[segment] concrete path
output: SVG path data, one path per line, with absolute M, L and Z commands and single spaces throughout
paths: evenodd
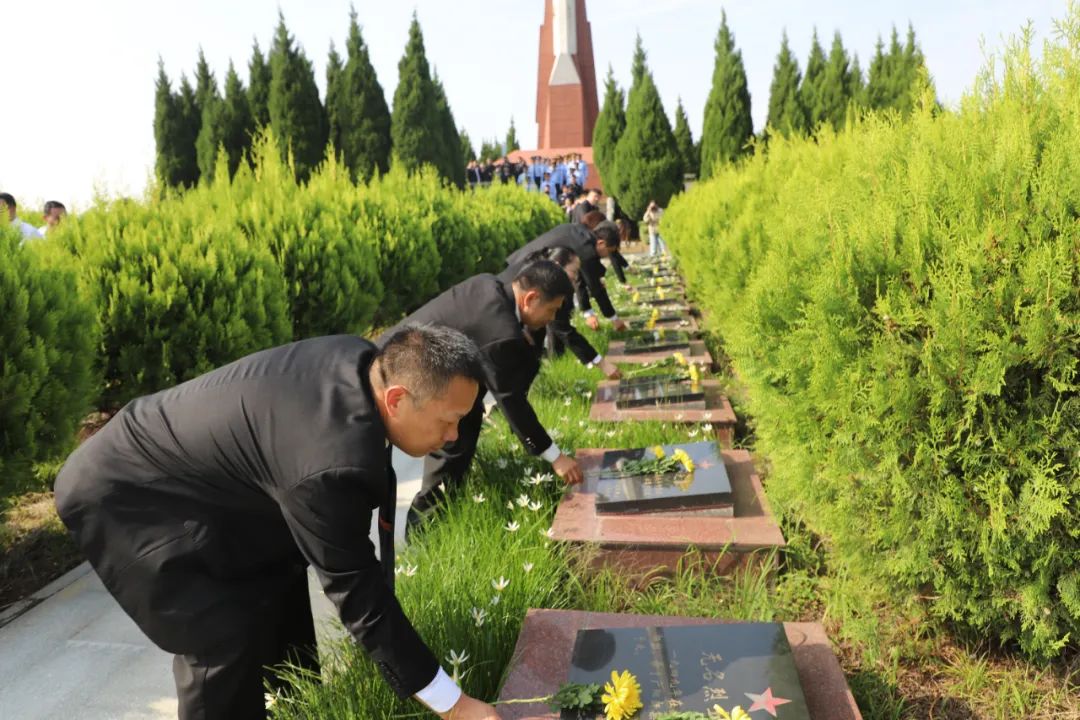
M 32 596 L 37 603 L 0 629 L 0 720 L 163 720 L 176 718 L 177 706 L 171 671 L 172 656 L 152 645 L 109 595 L 91 568 L 85 563 Z M 394 464 L 399 480 L 396 530 L 399 544 L 404 542 L 405 511 L 419 488 L 422 460 L 410 458 L 394 450 Z M 316 621 L 322 637 L 331 637 L 341 630 L 333 625 L 336 613 L 309 571 L 309 584 Z

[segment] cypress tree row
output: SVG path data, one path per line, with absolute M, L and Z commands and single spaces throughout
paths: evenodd
M 200 121 L 200 126 L 196 142 L 196 154 L 200 177 L 208 180 L 212 179 L 219 145 L 221 141 L 220 127 L 217 122 L 222 101 L 212 75 L 207 74 L 208 82 L 203 88 L 197 87 L 204 82 L 200 77 L 196 89 L 197 107 L 202 107 L 199 111 Z M 200 50 L 200 71 L 204 63 Z
M 155 173 L 160 182 L 169 187 L 180 187 L 184 181 L 185 165 L 179 150 L 184 132 L 183 124 L 184 119 L 180 111 L 179 99 L 172 91 L 169 79 L 165 71 L 163 61 L 159 58 L 155 95 L 154 133 L 156 150 Z
M 683 165 L 683 173 L 697 175 L 699 171 L 699 164 L 698 149 L 693 140 L 686 113 L 680 97 L 677 106 L 675 127 L 673 132 L 681 161 Z
M 843 129 L 849 100 L 849 91 L 851 80 L 848 55 L 843 46 L 840 34 L 836 31 L 820 87 L 824 121 L 830 123 L 834 130 L 839 131 Z
M 735 48 L 734 36 L 726 23 L 726 12 L 722 12 L 722 21 L 715 45 L 716 56 L 710 93 L 706 102 L 701 142 L 701 178 L 709 178 L 716 163 L 727 163 L 746 153 L 746 145 L 753 133 L 750 98 L 741 52 Z
M 257 128 L 268 127 L 270 122 L 269 111 L 269 98 L 272 75 L 270 67 L 262 53 L 256 40 L 253 44 L 253 51 L 249 66 L 248 104 L 253 121 Z
M 255 128 L 255 124 L 249 107 L 247 93 L 231 61 L 226 76 L 223 101 L 219 105 L 214 120 L 215 133 L 228 158 L 228 166 L 230 177 L 234 175 L 245 155 L 250 149 Z
M 186 76 L 182 74 L 179 93 L 176 99 L 176 109 L 179 126 L 177 137 L 176 153 L 179 160 L 179 173 L 176 186 L 186 188 L 194 187 L 198 182 L 199 174 L 196 145 L 201 122 L 200 111 L 195 91 Z
M 610 189 L 616 186 L 615 150 L 618 142 L 625 129 L 626 121 L 624 105 L 625 101 L 623 92 L 616 83 L 610 64 L 605 83 L 605 92 L 604 101 L 596 122 L 592 139 L 593 159 L 605 186 Z
M 770 93 L 766 132 L 775 131 L 786 137 L 793 133 L 800 135 L 805 134 L 807 129 L 806 113 L 800 98 L 799 87 L 802 78 L 797 59 L 791 51 L 787 34 L 785 29 L 782 38 L 782 45 L 775 64 L 773 78 L 770 88 Z
M 314 77 L 313 67 L 301 48 L 296 45 L 285 24 L 283 15 L 279 12 L 279 22 L 270 56 L 271 79 L 269 105 L 271 127 L 283 153 L 292 152 L 297 179 L 304 181 L 324 157 L 328 133 L 325 112 Z
M 326 85 L 325 108 L 327 120 L 328 136 L 328 145 L 332 146 L 335 154 L 338 159 L 342 158 L 341 141 L 341 128 L 347 109 L 342 83 L 344 64 L 333 42 L 331 40 L 326 69 Z
M 612 190 L 623 209 L 632 217 L 641 218 L 650 201 L 654 200 L 665 207 L 672 196 L 682 189 L 683 162 L 659 94 L 648 68 L 640 36 L 638 36 L 635 49 L 633 69 L 634 83 L 630 90 L 626 113 L 626 127 L 615 149 L 616 181 Z
M 443 133 L 421 31 L 417 16 L 414 12 L 404 55 L 399 63 L 399 81 L 394 96 L 391 129 L 394 160 L 410 171 L 415 171 L 425 164 L 434 166 L 446 177 L 443 155 Z

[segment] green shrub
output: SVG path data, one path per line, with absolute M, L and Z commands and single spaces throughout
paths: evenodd
M 1062 26 L 1063 40 L 1046 48 L 1041 66 L 1033 64 L 1027 42 L 1010 47 L 1000 79 L 988 70 L 957 113 L 939 114 L 929 92 L 910 120 L 888 115 L 867 118 L 840 136 L 823 133 L 816 141 L 772 139 L 767 155 L 760 154 L 676 199 L 665 216 L 664 233 L 751 393 L 760 449 L 771 458 L 770 496 L 829 539 L 848 568 L 906 595 L 924 598 L 938 616 L 1021 645 L 1026 652 L 1043 658 L 1057 654 L 1080 630 L 1080 452 L 1080 402 L 1077 370 L 1080 353 L 1080 167 L 1080 117 L 1073 109 L 1080 98 L 1080 19 L 1075 12 Z
M 0 229 L 0 415 L 0 495 L 28 488 L 31 463 L 45 460 L 69 448 L 78 425 L 90 408 L 99 389 L 95 367 L 98 328 L 92 306 L 79 294 L 71 259 L 42 240 L 20 245 L 20 236 L 5 226 Z
M 77 218 L 70 218 L 61 240 L 80 258 L 83 277 L 96 304 L 103 333 L 101 355 L 105 384 L 101 403 L 106 409 L 190 378 L 256 350 L 291 339 L 284 282 L 270 253 L 239 233 L 227 217 L 207 213 L 200 205 L 180 199 L 167 199 L 151 205 L 125 201 L 96 207 Z

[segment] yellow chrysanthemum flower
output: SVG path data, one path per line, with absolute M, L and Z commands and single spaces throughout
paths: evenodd
M 700 381 L 700 371 L 695 363 L 688 366 L 689 375 L 692 381 L 696 383 Z
M 743 710 L 741 706 L 736 706 L 730 714 L 719 705 L 714 705 L 712 711 L 712 715 L 720 720 L 752 720 L 751 716 Z
M 632 301 L 636 303 L 637 302 L 639 302 L 640 298 L 640 293 L 636 292 L 634 292 L 632 296 Z
M 681 351 L 673 353 L 673 357 L 677 363 L 684 366 L 688 366 L 688 361 Z
M 605 684 L 601 700 L 605 705 L 605 720 L 625 720 L 635 715 L 643 706 L 640 699 L 640 685 L 634 676 L 628 671 L 618 672 L 612 670 L 611 683 Z
M 662 446 L 657 445 L 652 448 L 652 450 L 657 459 L 663 458 L 666 454 Z
M 660 314 L 659 309 L 654 307 L 651 313 L 651 318 L 655 320 L 659 318 Z
M 680 448 L 675 451 L 674 455 L 682 464 L 688 473 L 694 472 L 695 466 L 692 460 L 686 451 Z

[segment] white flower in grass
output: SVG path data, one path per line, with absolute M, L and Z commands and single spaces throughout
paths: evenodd
M 554 538 L 554 531 L 553 527 L 549 527 L 546 531 L 545 534 L 547 538 L 552 539 Z
M 526 574 L 531 572 L 534 567 L 534 563 L 530 562 L 525 562 L 524 564 L 523 562 L 523 567 L 524 571 Z
M 706 411 L 708 412 L 703 413 L 703 418 L 705 421 L 709 421 L 713 418 L 713 413 L 710 411 Z
M 507 508 L 512 511 L 516 508 L 515 507 L 513 503 L 513 501 L 508 500 L 507 503 Z
M 581 396 L 586 399 L 588 399 L 592 397 L 592 391 L 585 391 L 581 393 Z
M 570 422 L 570 418 L 568 415 L 564 415 L 559 418 L 560 422 L 565 424 Z
M 536 512 L 540 510 L 543 506 L 540 501 L 533 501 L 528 504 L 528 507 L 531 511 Z
M 566 397 L 564 400 L 564 406 L 571 406 L 573 401 L 571 397 Z
M 497 467 L 500 469 L 505 469 L 508 465 L 508 461 L 504 458 L 499 458 L 496 462 Z
M 487 618 L 487 611 L 479 608 L 473 607 L 471 613 L 477 628 L 482 627 Z
M 415 576 L 418 570 L 418 566 L 410 564 L 406 564 L 401 566 L 397 566 L 395 569 L 395 575 L 404 575 L 407 577 L 411 577 Z
M 685 414 L 683 413 L 679 413 L 674 416 L 674 420 L 677 421 L 681 421 L 685 418 Z
M 519 523 L 515 521 L 511 521 L 505 526 L 505 530 L 511 533 L 517 532 L 520 528 Z
M 519 507 L 526 507 L 530 503 L 530 499 L 527 494 L 523 494 L 518 496 L 516 502 Z
M 498 592 L 502 592 L 510 584 L 509 580 L 502 576 L 501 576 L 496 580 L 491 581 L 493 588 Z
M 558 429 L 552 429 L 549 433 L 550 437 L 554 440 L 559 438 L 561 434 Z
M 455 650 L 451 650 L 449 655 L 445 660 L 456 669 L 462 664 L 466 662 L 469 658 L 468 654 L 463 650 L 459 655 Z
M 501 599 L 502 598 L 498 595 L 492 597 L 492 599 L 490 604 L 493 606 L 498 605 Z
M 618 431 L 612 430 L 605 432 L 605 436 L 609 439 L 613 438 L 616 436 L 617 432 Z
M 588 423 L 584 420 L 579 420 L 578 424 L 580 429 L 581 428 L 585 428 L 587 424 Z
M 486 499 L 484 495 L 482 493 L 471 496 L 474 502 L 479 504 L 484 503 Z
M 699 434 L 699 429 L 695 428 L 688 432 L 688 436 L 692 439 L 697 437 Z

